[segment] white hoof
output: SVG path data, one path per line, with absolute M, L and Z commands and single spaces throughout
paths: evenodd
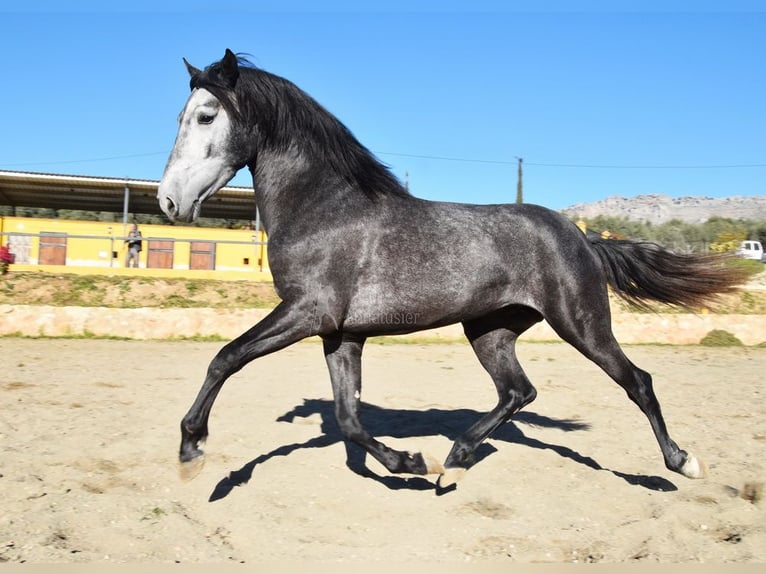
M 436 474 L 442 475 L 445 471 L 445 470 L 441 462 L 431 455 L 427 453 L 421 453 L 422 456 L 426 465 L 427 472 L 426 473 L 427 475 Z
M 706 478 L 707 474 L 707 467 L 704 462 L 693 455 L 689 453 L 686 461 L 680 470 L 681 474 L 689 478 L 696 479 Z
M 185 481 L 190 481 L 200 474 L 204 466 L 205 460 L 205 456 L 200 456 L 188 462 L 183 462 L 179 464 L 179 474 L 181 479 Z
M 442 488 L 446 488 L 451 486 L 457 483 L 463 477 L 467 470 L 464 468 L 458 467 L 446 468 L 439 478 L 438 485 Z

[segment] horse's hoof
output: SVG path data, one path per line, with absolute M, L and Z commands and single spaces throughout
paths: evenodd
M 437 474 L 442 475 L 445 471 L 445 470 L 441 462 L 431 455 L 427 453 L 421 453 L 426 466 L 426 475 Z
M 690 453 L 689 453 L 685 462 L 681 468 L 680 473 L 688 478 L 697 479 L 705 478 L 708 473 L 707 465 L 700 459 Z
M 439 478 L 438 483 L 439 488 L 444 489 L 456 484 L 463 477 L 467 470 L 467 469 L 460 467 L 453 467 L 451 468 L 446 468 Z
M 197 477 L 203 469 L 205 460 L 204 456 L 199 456 L 185 462 L 180 462 L 179 467 L 179 474 L 181 479 L 185 481 L 189 481 Z

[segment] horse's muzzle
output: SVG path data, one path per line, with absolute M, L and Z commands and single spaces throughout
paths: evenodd
M 196 220 L 200 212 L 202 202 L 198 197 L 190 202 L 183 202 L 181 198 L 174 197 L 174 194 L 166 192 L 160 184 L 157 196 L 160 207 L 167 217 L 172 221 L 190 222 Z

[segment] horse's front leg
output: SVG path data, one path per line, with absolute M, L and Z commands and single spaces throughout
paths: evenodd
M 335 415 L 341 432 L 345 438 L 361 446 L 392 473 L 408 473 L 420 475 L 439 474 L 445 472 L 441 464 L 431 457 L 418 453 L 401 452 L 390 448 L 375 439 L 363 428 L 359 419 L 359 413 L 361 401 L 361 357 L 365 338 L 337 334 L 331 337 L 324 337 L 324 351 L 331 379 L 335 404 Z
M 254 359 L 286 347 L 313 334 L 312 305 L 293 305 L 283 302 L 261 321 L 252 328 L 223 347 L 212 360 L 208 368 L 206 378 L 193 404 L 181 422 L 181 441 L 179 457 L 181 464 L 181 475 L 185 478 L 193 478 L 201 470 L 204 459 L 200 446 L 208 436 L 208 420 L 214 401 L 224 383 L 228 378 Z

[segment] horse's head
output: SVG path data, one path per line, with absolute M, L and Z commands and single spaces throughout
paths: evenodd
M 236 172 L 247 163 L 249 154 L 235 132 L 237 106 L 234 89 L 239 77 L 237 56 L 228 49 L 222 60 L 202 71 L 193 67 L 184 59 L 191 78 L 190 84 L 192 91 L 179 118 L 179 127 L 175 142 L 158 189 L 158 199 L 162 210 L 173 221 L 194 221 L 199 215 L 202 203 L 232 179 Z

